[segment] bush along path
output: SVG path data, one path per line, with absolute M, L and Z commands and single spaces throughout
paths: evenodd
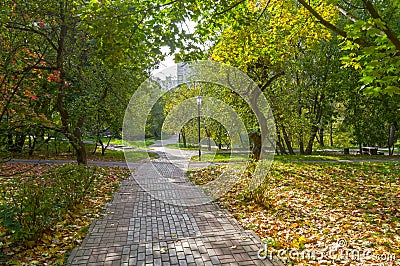
M 197 204 L 210 201 L 186 177 L 185 172 L 166 161 L 164 156 L 160 153 L 162 157 L 150 163 L 145 163 L 138 167 L 134 177 L 124 181 L 107 210 L 108 215 L 92 223 L 87 236 L 80 247 L 73 251 L 68 260 L 68 265 L 271 265 L 279 263 L 259 259 L 258 254 L 262 246 L 260 239 L 251 231 L 246 231 L 226 212 L 213 203 Z M 170 200 L 163 200 L 159 197 L 167 196 Z M 173 186 L 178 183 L 184 186 Z
M 65 257 L 76 245 L 81 243 L 87 232 L 89 225 L 94 219 L 98 219 L 104 215 L 105 203 L 110 200 L 122 181 L 130 175 L 128 169 L 116 167 L 106 167 L 92 166 L 88 168 L 71 164 L 34 164 L 9 163 L 0 165 L 0 253 L 0 265 L 62 265 L 65 261 Z

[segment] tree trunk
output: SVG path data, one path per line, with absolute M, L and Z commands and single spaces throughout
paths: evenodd
M 284 144 L 279 130 L 278 129 L 277 127 L 277 145 L 279 149 L 281 154 L 285 154 L 286 155 L 288 154 L 284 146 Z
M 285 126 L 282 125 L 281 128 L 282 128 L 282 132 L 284 140 L 286 144 L 286 146 L 288 149 L 290 155 L 295 155 L 295 153 L 292 147 L 291 142 L 289 136 L 288 136 L 286 131 Z
M 57 136 L 58 135 L 55 135 L 54 140 L 55 155 L 58 156 L 58 149 L 57 142 L 58 144 Z
M 305 153 L 306 155 L 310 155 L 312 154 L 313 144 L 318 131 L 318 127 L 316 126 L 312 126 L 312 129 L 310 137 L 308 143 Z
M 25 142 L 26 136 L 25 134 L 17 134 L 15 138 L 15 151 L 19 153 L 21 153 Z
M 66 79 L 67 75 L 66 71 L 64 67 L 65 60 L 65 47 L 67 36 L 68 30 L 70 29 L 68 25 L 68 20 L 66 17 L 67 9 L 66 11 L 67 5 L 66 1 L 59 1 L 60 32 L 57 44 L 56 64 L 56 68 L 59 72 L 59 79 L 57 96 L 56 101 L 56 108 L 60 115 L 61 121 L 61 125 L 62 132 L 68 139 L 73 148 L 76 153 L 76 159 L 78 164 L 87 164 L 87 159 L 85 146 L 82 140 L 82 135 L 81 130 L 83 127 L 84 119 L 83 115 L 77 118 L 76 128 L 70 128 L 72 127 L 70 118 L 72 118 L 68 112 L 64 107 L 64 98 L 66 86 Z
M 304 153 L 304 142 L 303 129 L 302 127 L 300 132 L 299 139 L 299 146 L 300 154 L 303 155 Z M 301 99 L 299 96 L 298 101 L 299 108 L 298 113 L 298 117 L 301 121 L 302 117 L 302 108 Z M 299 79 L 298 73 L 296 71 L 296 83 L 298 86 L 300 82 Z M 301 86 L 298 87 L 301 89 Z M 301 91 L 299 94 L 300 95 Z
M 394 152 L 394 146 L 395 140 L 394 140 L 396 129 L 397 131 L 397 124 L 395 121 L 394 124 L 393 122 L 389 128 L 388 142 L 389 156 L 392 156 Z
M 253 140 L 254 144 L 253 149 L 253 154 L 256 161 L 260 159 L 263 152 L 262 148 L 262 141 L 268 141 L 271 145 L 273 144 L 270 139 L 268 139 L 267 131 L 269 130 L 268 127 L 269 126 L 268 119 L 260 108 L 257 103 L 259 98 L 260 94 L 262 94 L 266 87 L 268 87 L 274 80 L 285 74 L 282 72 L 275 75 L 268 80 L 268 82 L 264 83 L 263 87 L 261 91 L 253 89 L 250 93 L 250 104 L 258 120 L 260 128 L 260 134 L 252 134 L 254 139 Z
M 324 95 L 320 95 L 319 100 L 317 94 L 314 101 L 314 105 L 313 109 L 316 116 L 315 119 L 314 123 L 311 127 L 311 133 L 307 146 L 305 153 L 305 154 L 309 155 L 312 154 L 312 151 L 315 138 L 320 129 L 318 125 L 320 125 L 322 120 L 322 104 L 323 100 L 325 97 Z
M 80 118 L 77 127 L 74 129 L 73 134 L 74 138 L 73 141 L 75 141 L 76 145 L 75 147 L 77 159 L 77 163 L 80 164 L 87 164 L 87 157 L 85 145 L 82 139 L 81 127 L 82 128 L 83 127 L 84 119 L 82 118 Z
M 249 134 L 249 137 L 252 139 L 253 143 L 253 150 L 252 148 L 253 158 L 256 162 L 257 161 L 260 159 L 261 153 L 261 136 L 258 134 L 253 132 Z
M 187 148 L 187 144 L 185 131 L 182 129 L 181 128 L 181 133 L 183 144 L 183 148 Z
M 105 150 L 105 146 L 102 140 L 100 138 L 101 150 L 101 156 L 104 156 Z
M 303 155 L 305 154 L 304 147 L 304 139 L 303 132 L 300 132 L 299 140 L 299 144 L 300 154 Z
M 333 124 L 331 120 L 330 125 L 330 146 L 333 147 L 334 146 L 333 139 Z
M 97 140 L 95 143 L 95 147 L 93 151 L 92 152 L 93 155 L 95 155 L 97 150 L 98 144 Z
M 102 156 L 103 156 L 104 144 L 99 135 L 98 136 L 98 141 L 97 139 L 96 144 L 97 146 L 97 142 L 100 144 Z
M 320 136 L 319 141 L 319 143 L 321 147 L 324 147 L 325 146 L 324 141 L 324 130 L 322 126 L 319 130 L 319 138 Z
M 8 150 L 12 150 L 14 145 L 13 139 L 13 135 L 12 134 L 8 134 L 7 137 L 7 148 Z
M 76 153 L 77 163 L 81 165 L 82 164 L 86 165 L 87 163 L 87 158 L 85 146 L 82 140 L 80 140 L 77 146 Z
M 36 145 L 36 136 L 32 136 L 32 139 L 31 136 L 29 136 L 29 150 L 28 152 L 29 156 L 32 156 Z M 33 138 L 33 142 L 32 140 Z
M 105 146 L 103 142 L 101 142 L 101 149 L 102 147 L 101 155 L 104 156 L 105 154 L 106 149 L 109 147 L 111 139 L 111 136 L 108 137 L 107 146 L 106 144 Z
M 209 151 L 211 151 L 211 133 L 209 129 L 210 128 L 205 127 L 205 131 L 207 139 L 208 152 Z

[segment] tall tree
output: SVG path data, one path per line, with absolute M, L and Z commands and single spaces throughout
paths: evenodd
M 358 69 L 362 74 L 360 81 L 364 85 L 363 89 L 366 93 L 375 95 L 381 93 L 392 95 L 395 94 L 400 94 L 400 89 L 398 81 L 399 71 L 398 66 L 400 62 L 400 6 L 398 0 L 385 1 L 357 0 L 343 1 L 339 0 L 329 1 L 323 1 L 322 4 L 328 4 L 335 7 L 341 14 L 341 20 L 330 20 L 323 17 L 318 9 L 322 1 L 311 1 L 299 0 L 297 1 L 308 10 L 317 20 L 320 24 L 334 32 L 343 38 L 342 49 L 351 51 L 348 56 L 343 58 L 344 65 Z
M 301 150 L 307 153 L 311 153 L 314 141 L 321 127 L 322 118 L 325 113 L 324 107 L 329 103 L 327 90 L 332 87 L 334 77 L 330 75 L 333 68 L 338 64 L 331 64 L 338 61 L 337 52 L 333 59 L 327 47 L 333 47 L 329 43 L 332 37 L 330 33 L 307 16 L 307 11 L 291 1 L 268 1 L 268 3 L 259 2 L 241 3 L 228 10 L 224 10 L 225 16 L 220 19 L 220 26 L 218 30 L 222 31 L 217 42 L 212 49 L 211 59 L 221 61 L 238 67 L 244 71 L 258 83 L 261 89 L 271 102 L 276 122 L 278 135 L 278 147 L 283 153 L 285 145 L 290 154 L 294 154 L 293 143 L 295 137 L 299 139 Z M 333 18 L 336 14 L 336 10 L 332 8 L 331 12 L 324 12 L 325 18 Z M 308 134 L 305 150 L 302 148 L 304 135 Z M 314 68 L 319 64 L 323 64 L 324 70 Z M 228 19 L 234 16 L 241 18 L 234 21 Z M 298 130 L 295 134 L 292 129 Z
M 53 108 L 57 113 L 55 117 L 60 120 L 53 119 L 51 128 L 64 134 L 74 148 L 78 163 L 86 164 L 86 152 L 82 137 L 84 133 L 85 125 L 88 121 L 87 112 L 100 111 L 98 100 L 107 100 L 104 96 L 109 89 L 115 91 L 127 87 L 111 84 L 105 88 L 101 86 L 96 86 L 92 74 L 102 72 L 99 77 L 110 71 L 117 73 L 124 73 L 131 72 L 134 78 L 133 83 L 138 84 L 149 74 L 150 70 L 163 56 L 159 47 L 169 43 L 174 43 L 181 31 L 177 23 L 184 18 L 186 10 L 179 8 L 181 3 L 174 1 L 167 3 L 163 1 L 90 1 L 86 3 L 72 0 L 48 1 L 22 1 L 6 0 L 5 4 L 7 16 L 2 27 L 7 30 L 7 34 L 16 34 L 23 47 L 28 49 L 32 54 L 32 62 L 25 61 L 22 53 L 13 53 L 18 56 L 18 61 L 22 66 L 12 74 L 2 77 L 2 82 L 6 83 L 3 87 L 11 88 L 15 82 L 10 79 L 18 72 L 23 74 L 19 76 L 22 80 L 29 78 L 22 73 L 29 71 L 43 71 L 37 76 L 38 82 L 47 82 L 47 86 L 38 86 L 46 89 L 46 94 L 50 97 Z M 11 95 L 17 94 L 12 91 Z M 95 109 L 92 104 L 97 105 Z

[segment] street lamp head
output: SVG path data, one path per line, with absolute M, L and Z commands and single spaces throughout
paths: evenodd
M 202 96 L 197 96 L 196 100 L 198 105 L 201 105 L 202 100 Z

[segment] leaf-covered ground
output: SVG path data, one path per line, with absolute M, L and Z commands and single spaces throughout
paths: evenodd
M 246 175 L 243 175 L 242 182 L 218 202 L 231 212 L 245 228 L 254 230 L 268 246 L 268 252 L 259 254 L 277 255 L 280 251 L 281 257 L 287 264 L 302 265 L 325 265 L 329 264 L 364 265 L 379 263 L 383 265 L 400 265 L 400 164 L 395 162 L 377 163 L 328 163 L 323 164 L 274 162 L 262 187 L 248 192 Z M 190 173 L 190 177 L 197 183 L 202 184 L 214 179 L 226 166 L 214 168 Z
M 96 167 L 96 175 L 91 192 L 87 194 L 82 203 L 72 209 L 62 217 L 62 220 L 45 229 L 43 234 L 39 240 L 34 241 L 30 240 L 22 241 L 18 241 L 13 240 L 13 235 L 8 232 L 5 228 L 0 226 L 0 264 L 14 265 L 62 265 L 65 261 L 66 256 L 75 246 L 80 244 L 87 232 L 89 226 L 92 221 L 101 217 L 104 213 L 105 203 L 111 199 L 112 195 L 118 188 L 121 182 L 129 176 L 129 169 L 118 168 Z M 0 185 L 5 186 L 10 179 L 16 176 L 39 176 L 46 175 L 49 171 L 53 171 L 61 165 L 42 165 L 20 164 L 0 164 Z M 7 200 L 1 196 L 2 201 Z

